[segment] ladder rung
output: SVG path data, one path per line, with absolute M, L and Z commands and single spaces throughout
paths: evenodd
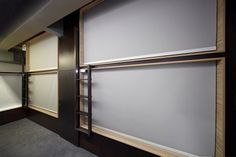
M 82 68 L 84 69 L 80 69 L 79 72 L 83 74 L 87 74 L 88 70 L 89 69 Z
M 84 79 L 76 79 L 79 80 L 89 80 L 86 78 Z
M 88 96 L 82 95 L 78 95 L 78 97 L 83 98 L 88 98 Z
M 85 116 L 88 116 L 90 114 L 88 112 L 80 111 L 78 112 L 75 113 Z
M 81 127 L 80 128 L 76 128 L 76 131 L 79 131 L 89 135 L 89 130 Z

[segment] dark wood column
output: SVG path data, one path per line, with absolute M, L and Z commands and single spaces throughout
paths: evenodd
M 75 129 L 75 118 L 74 112 L 75 114 L 74 108 L 75 104 L 76 80 L 75 70 L 76 72 L 76 43 L 75 36 L 78 35 L 74 31 L 77 26 L 78 28 L 79 20 L 79 14 L 78 12 L 74 12 L 63 19 L 63 22 L 64 32 L 63 36 L 59 38 L 59 71 L 58 75 L 59 81 L 59 112 L 60 130 L 60 135 L 67 140 L 76 145 L 78 145 L 78 133 Z
M 226 156 L 236 156 L 236 151 L 235 147 L 236 143 L 236 126 L 235 122 L 236 118 L 236 8 L 235 10 L 236 6 L 235 0 L 226 0 L 226 142 Z

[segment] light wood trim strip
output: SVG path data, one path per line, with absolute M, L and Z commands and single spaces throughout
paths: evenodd
M 217 52 L 225 52 L 225 0 L 218 0 L 217 5 L 217 9 L 218 7 L 217 12 Z
M 218 57 L 220 58 L 207 58 L 199 59 L 183 60 L 178 61 L 162 62 L 155 62 L 151 63 L 139 64 L 121 65 L 115 66 L 101 67 L 93 68 L 93 70 L 101 70 L 108 69 L 123 68 L 139 67 L 148 66 L 163 65 L 170 64 L 174 64 L 189 63 L 201 62 L 214 61 L 218 61 L 222 59 L 222 57 Z
M 8 111 L 11 110 L 15 109 L 22 108 L 22 104 L 18 104 L 20 105 L 9 106 L 11 107 L 0 108 L 0 112 Z
M 41 69 L 29 71 L 28 73 L 32 74 L 43 73 L 56 73 L 58 70 L 56 67 L 54 68 Z
M 41 112 L 53 117 L 58 118 L 58 113 L 54 111 L 52 111 L 42 107 L 40 107 L 37 105 L 29 104 L 28 108 L 29 107 L 31 109 Z
M 84 13 L 85 12 L 92 8 L 92 7 L 96 6 L 105 0 L 94 0 L 92 1 L 86 5 L 81 8 L 80 11 Z
M 225 59 L 221 59 L 223 60 L 218 61 L 217 65 L 216 74 L 217 81 L 216 90 L 216 139 L 215 152 L 215 156 L 218 157 L 224 157 L 225 155 Z
M 25 68 L 24 66 L 25 70 L 24 68 L 25 72 L 27 72 L 29 71 L 30 60 L 29 57 L 30 49 L 30 45 L 27 41 L 26 45 L 26 49 L 25 58 Z
M 84 64 L 84 25 L 83 20 L 84 22 L 83 17 L 84 17 L 83 14 L 83 9 L 81 9 L 80 12 L 79 29 L 79 55 L 78 53 L 79 57 L 79 64 Z M 81 95 L 84 95 L 84 84 L 79 81 L 78 81 L 80 89 L 79 90 L 81 91 L 79 91 Z M 80 105 L 78 109 L 82 110 L 83 112 L 84 108 L 83 110 L 84 106 L 84 102 L 82 98 L 81 100 L 79 97 L 79 105 Z M 85 123 L 85 119 L 84 116 L 79 116 L 80 126 L 84 124 Z M 78 71 L 79 78 L 83 79 L 85 77 L 81 74 L 80 73 L 79 68 Z

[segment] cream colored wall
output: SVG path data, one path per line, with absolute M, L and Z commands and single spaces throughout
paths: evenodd
M 21 84 L 22 86 L 21 80 L 21 76 L 19 75 L 0 75 L 0 112 L 3 111 L 15 108 L 20 107 L 22 106 L 21 95 Z
M 54 35 L 46 34 L 44 35 L 43 35 L 39 38 L 31 41 L 30 43 L 29 50 L 29 69 L 30 71 L 46 69 L 51 68 L 57 68 L 58 64 L 57 53 L 58 55 L 58 37 Z

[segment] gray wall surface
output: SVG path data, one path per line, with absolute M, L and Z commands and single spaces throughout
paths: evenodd
M 204 63 L 192 63 L 152 66 L 132 68 L 128 68 L 104 70 L 93 71 L 93 124 L 133 136 L 162 145 L 200 156 L 214 156 L 215 139 L 216 85 L 216 62 L 206 62 Z
M 0 71 L 3 72 L 22 72 L 22 65 L 21 64 L 17 64 L 9 63 L 0 62 Z
M 30 104 L 35 106 L 39 107 L 56 112 L 57 114 L 58 110 L 58 78 L 57 74 L 43 74 L 41 75 L 34 75 L 30 76 L 29 81 L 30 81 L 29 86 L 29 94 Z
M 0 61 L 7 61 L 11 62 L 14 60 L 13 56 L 14 58 L 14 54 L 11 52 L 9 52 L 5 50 L 0 50 Z
M 22 105 L 21 97 L 22 95 L 21 87 L 22 85 L 21 75 L 0 75 L 0 111 L 4 111 L 5 109 L 17 107 L 21 107 Z
M 216 9 L 217 4 L 216 0 L 105 0 L 105 1 L 85 13 L 84 22 L 84 49 L 85 63 L 113 59 L 117 59 L 125 57 L 130 57 L 143 55 L 164 54 L 163 52 L 169 52 L 181 50 L 198 49 L 212 50 L 216 48 Z M 175 52 L 179 54 L 184 52 Z
M 40 39 L 30 43 L 29 53 L 29 58 L 30 62 L 29 63 L 29 67 L 31 71 L 36 70 L 52 68 L 57 68 L 58 66 L 58 37 L 54 35 L 50 34 L 46 34 L 48 35 L 45 35 L 41 38 Z

